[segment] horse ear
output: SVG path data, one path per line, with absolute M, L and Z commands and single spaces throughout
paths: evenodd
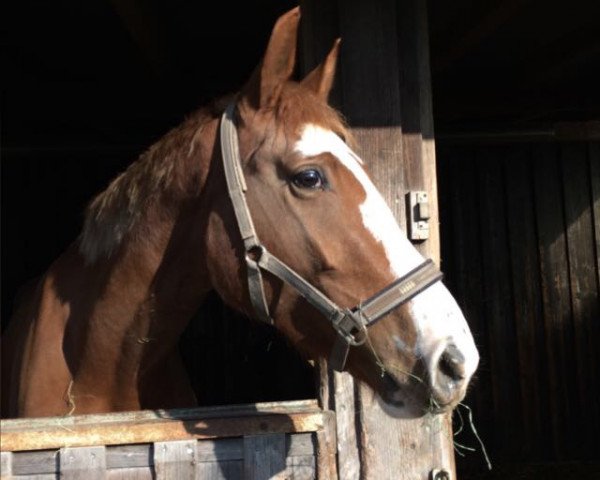
M 243 91 L 256 108 L 272 107 L 279 97 L 283 85 L 291 76 L 294 71 L 296 56 L 297 31 L 300 18 L 300 7 L 296 7 L 280 17 L 275 24 L 264 56 Z
M 325 60 L 308 74 L 302 81 L 302 84 L 314 92 L 326 102 L 333 84 L 341 39 L 337 37 L 332 47 Z

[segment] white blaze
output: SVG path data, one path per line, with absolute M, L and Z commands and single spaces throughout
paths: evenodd
M 330 153 L 340 161 L 355 177 L 365 191 L 366 198 L 359 208 L 365 227 L 383 247 L 388 258 L 390 271 L 395 278 L 399 278 L 421 264 L 425 260 L 401 230 L 389 207 L 362 167 L 362 161 L 337 134 L 316 125 L 306 124 L 302 130 L 300 139 L 295 146 L 295 150 L 306 157 L 313 157 L 323 153 Z M 455 300 L 440 281 L 418 295 L 409 303 L 418 333 L 417 353 L 429 360 L 437 359 L 449 342 L 454 342 L 466 359 L 465 370 L 468 378 L 476 369 L 479 357 L 466 321 Z

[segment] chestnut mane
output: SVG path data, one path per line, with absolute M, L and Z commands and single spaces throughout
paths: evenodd
M 139 156 L 127 169 L 110 182 L 107 188 L 96 196 L 86 208 L 83 228 L 79 240 L 79 250 L 90 264 L 102 257 L 110 257 L 115 251 L 127 235 L 144 234 L 135 230 L 142 227 L 144 217 L 151 211 L 154 215 L 165 216 L 171 212 L 171 207 L 177 199 L 181 198 L 194 183 L 199 188 L 201 182 L 189 182 L 190 178 L 197 178 L 200 174 L 200 163 L 192 161 L 203 147 L 200 141 L 204 126 L 224 109 L 224 101 L 220 100 L 191 114 L 183 123 L 171 130 Z

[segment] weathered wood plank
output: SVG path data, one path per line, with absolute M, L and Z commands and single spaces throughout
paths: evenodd
M 243 460 L 221 460 L 217 462 L 200 462 L 197 466 L 197 478 L 204 480 L 243 480 Z
M 125 445 L 111 446 L 107 447 L 106 456 L 107 468 L 111 469 L 134 468 L 139 467 L 152 466 L 154 461 L 153 456 L 153 449 L 151 444 L 138 444 L 134 445 Z
M 577 388 L 572 376 L 570 367 L 574 352 L 569 347 L 572 343 L 568 326 L 571 322 L 569 274 L 563 207 L 561 177 L 556 145 L 539 144 L 534 147 L 534 185 L 539 241 L 541 281 L 549 383 L 549 397 L 551 404 L 552 441 L 555 458 L 564 458 L 564 448 L 566 435 L 571 439 L 569 420 L 574 414 L 568 393 Z
M 196 442 L 196 478 L 235 480 L 242 477 L 242 462 L 244 455 L 242 438 L 227 438 Z M 155 478 L 153 468 L 155 461 L 154 454 L 155 446 L 148 444 L 111 446 L 106 449 L 106 458 L 107 478 L 114 480 L 125 479 L 137 479 L 141 480 Z M 316 440 L 313 433 L 286 435 L 286 469 L 285 478 L 296 479 L 305 479 L 316 478 Z M 13 456 L 12 470 L 15 475 L 38 479 L 40 474 L 52 479 L 60 472 L 58 450 L 49 450 L 45 451 L 2 452 L 4 461 L 7 466 L 2 468 L 2 472 L 8 472 L 8 459 Z M 159 467 L 159 472 L 165 472 L 162 478 L 181 478 L 181 471 L 173 472 L 176 467 L 172 464 L 164 464 Z M 168 446 L 181 442 L 167 442 Z M 194 441 L 182 443 L 193 445 Z
M 444 159 L 440 171 L 444 210 L 442 218 L 446 238 L 444 254 L 447 277 L 468 319 L 481 318 L 471 325 L 482 356 L 473 393 L 477 400 L 476 425 L 493 456 L 518 459 L 557 458 L 557 452 L 565 458 L 588 456 L 597 445 L 589 434 L 599 420 L 598 369 L 600 358 L 593 342 L 600 337 L 600 313 L 598 309 L 600 271 L 598 267 L 600 203 L 600 152 L 598 144 L 548 142 L 543 144 L 462 145 L 442 146 L 439 155 Z M 499 241 L 498 237 L 479 233 L 471 213 L 488 206 L 472 196 L 473 187 L 479 185 L 470 172 L 475 168 L 485 169 L 505 161 L 506 209 L 511 292 L 515 299 L 510 314 L 514 314 L 515 335 L 519 362 L 516 374 L 505 376 L 499 388 L 520 384 L 521 398 L 501 407 L 502 419 L 487 414 L 494 402 L 489 396 L 488 374 L 498 368 L 487 360 L 488 352 L 499 354 L 486 330 L 493 326 L 491 319 L 480 310 L 484 304 L 489 312 L 490 295 L 482 293 L 481 288 L 488 280 L 481 272 L 489 273 L 490 260 L 482 261 L 481 254 L 482 243 Z M 524 428 L 519 442 L 490 442 L 500 428 L 512 435 Z M 484 186 L 481 193 L 487 197 L 503 195 L 502 189 L 491 189 Z M 498 254 L 498 249 L 492 245 L 486 247 L 486 256 Z M 474 161 L 467 158 L 475 152 L 479 156 Z
M 297 434 L 291 434 L 286 436 L 287 446 L 287 456 L 298 456 L 313 455 L 316 450 L 316 437 L 311 433 L 299 433 Z
M 356 421 L 357 407 L 355 403 L 355 384 L 353 378 L 346 372 L 335 372 L 333 376 L 335 388 L 334 392 L 335 404 L 337 433 L 338 473 L 340 480 L 356 480 L 360 478 L 360 463 L 356 429 Z
M 592 360 L 597 347 L 596 343 L 598 339 L 593 337 L 593 324 L 600 319 L 600 301 L 598 296 L 595 243 L 593 219 L 591 204 L 592 193 L 590 189 L 587 145 L 580 143 L 563 144 L 561 151 L 562 177 L 563 185 L 569 272 L 569 283 L 571 291 L 572 324 L 575 356 L 574 369 L 572 373 L 577 379 L 577 389 L 570 394 L 576 398 L 575 418 L 569 419 L 582 427 L 576 433 L 581 442 L 570 454 L 582 454 L 580 445 L 585 445 L 589 448 L 595 443 L 598 408 L 594 408 L 591 398 L 596 398 L 596 390 L 598 367 Z M 591 449 L 588 454 L 593 455 Z
M 86 423 L 73 425 L 69 428 L 59 428 L 53 419 L 47 427 L 39 423 L 35 429 L 36 435 L 29 434 L 33 429 L 24 428 L 22 422 L 19 429 L 3 429 L 2 449 L 7 451 L 49 449 L 63 446 L 104 445 L 127 444 L 193 439 L 207 439 L 221 437 L 233 437 L 266 432 L 280 433 L 303 432 L 315 432 L 322 429 L 330 412 L 317 411 L 308 413 L 268 414 L 250 417 L 214 418 L 207 420 L 173 420 L 169 419 L 146 421 L 90 424 Z
M 32 451 L 16 452 L 13 456 L 12 466 L 14 475 L 30 475 L 52 473 L 58 473 L 60 469 L 59 458 L 59 450 L 47 450 L 45 451 Z
M 516 337 L 517 344 L 521 415 L 524 433 L 521 448 L 525 455 L 535 455 L 539 457 L 542 453 L 543 443 L 534 440 L 550 434 L 547 420 L 549 413 L 546 396 L 547 384 L 546 375 L 540 375 L 545 369 L 545 359 L 539 271 L 538 243 L 535 226 L 535 211 L 533 203 L 532 179 L 530 150 L 521 146 L 513 147 L 507 150 L 505 165 L 506 192 L 507 190 L 506 208 L 513 302 Z M 519 420 L 513 419 L 510 424 Z
M 334 410 L 332 392 L 334 388 L 333 385 L 333 371 L 329 367 L 326 359 L 319 359 L 317 366 L 317 374 L 316 376 L 319 384 L 317 393 L 319 404 L 323 410 Z
M 189 441 L 181 441 L 155 442 L 153 451 L 154 469 L 157 480 L 166 480 L 175 478 L 184 480 L 187 479 L 193 480 L 196 476 L 197 452 L 197 440 L 191 440 Z
M 69 447 L 61 448 L 59 456 L 61 478 L 72 480 L 102 480 L 106 478 L 106 449 L 102 446 L 96 446 L 92 447 Z
M 39 474 L 23 476 L 17 476 L 7 477 L 15 480 L 58 480 L 63 477 L 59 476 L 61 475 L 57 473 L 55 474 Z
M 600 299 L 600 141 L 588 143 L 588 154 L 590 173 L 591 208 L 593 221 L 595 242 L 595 261 L 594 265 L 596 272 L 596 298 Z M 590 360 L 596 368 L 594 375 L 595 379 L 593 398 L 600 399 L 600 374 L 597 372 L 600 364 L 600 349 L 596 348 L 593 350 L 595 354 Z M 591 339 L 596 339 L 600 338 L 600 322 L 596 320 L 592 322 Z M 600 420 L 600 405 L 597 401 L 596 406 L 596 425 Z M 596 311 L 596 318 L 600 318 L 600 312 Z
M 285 435 L 281 434 L 267 434 L 263 435 L 248 435 L 244 437 L 244 480 L 257 480 L 280 479 L 285 478 L 286 468 Z
M 286 458 L 286 469 L 285 480 L 312 480 L 316 479 L 316 464 L 314 456 L 296 456 Z
M 64 429 L 79 425 L 94 425 L 108 423 L 135 422 L 148 422 L 158 420 L 196 420 L 216 418 L 225 418 L 245 416 L 256 416 L 272 414 L 319 412 L 319 406 L 317 400 L 305 400 L 278 402 L 265 402 L 261 403 L 178 409 L 133 411 L 104 414 L 96 414 L 50 417 L 19 419 L 0 419 L 0 425 L 3 432 L 15 430 L 22 428 L 28 429 L 40 427 L 45 428 L 51 425 Z
M 109 469 L 107 469 L 106 480 L 155 480 L 155 475 L 153 469 L 149 466 L 144 467 L 138 467 Z
M 513 429 L 522 425 L 521 412 L 507 410 L 504 406 L 517 404 L 520 397 L 519 383 L 511 380 L 518 376 L 517 361 L 516 340 L 514 328 L 513 303 L 511 284 L 510 257 L 507 234 L 507 220 L 505 208 L 506 198 L 505 172 L 503 172 L 503 162 L 506 152 L 505 148 L 485 153 L 493 156 L 495 161 L 479 165 L 479 180 L 478 184 L 481 220 L 482 250 L 484 298 L 484 313 L 488 328 L 488 348 L 490 352 L 492 375 L 493 409 L 495 418 L 502 421 L 496 431 L 496 438 L 499 444 L 508 443 L 515 433 Z M 509 417 L 515 419 L 510 428 L 506 425 Z
M 0 478 L 3 480 L 11 480 L 13 473 L 13 452 L 6 452 L 2 451 L 4 452 L 0 452 Z
M 330 415 L 325 420 L 323 428 L 316 432 L 317 444 L 317 477 L 320 479 L 326 479 L 337 480 L 338 476 L 336 462 L 336 451 L 338 442 L 336 435 L 335 415 Z
M 198 456 L 198 461 L 203 462 L 216 462 L 232 460 L 243 460 L 243 438 L 232 438 L 230 439 L 220 439 L 212 441 L 208 440 L 199 441 L 197 446 Z

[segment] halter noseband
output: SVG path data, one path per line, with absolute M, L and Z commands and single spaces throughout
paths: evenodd
M 221 118 L 220 137 L 223 162 L 228 191 L 234 210 L 239 230 L 244 243 L 249 293 L 250 299 L 259 319 L 273 325 L 265 295 L 261 270 L 266 270 L 295 289 L 309 303 L 324 315 L 328 319 L 338 335 L 329 359 L 330 365 L 338 371 L 343 371 L 350 346 L 358 346 L 365 342 L 365 332 L 367 328 L 394 309 L 403 304 L 442 278 L 442 274 L 429 259 L 404 276 L 389 285 L 364 302 L 351 309 L 342 309 L 287 265 L 269 252 L 259 239 L 255 230 L 245 195 L 247 188 L 245 181 L 240 157 L 237 133 L 234 119 L 235 103 L 230 103 Z

